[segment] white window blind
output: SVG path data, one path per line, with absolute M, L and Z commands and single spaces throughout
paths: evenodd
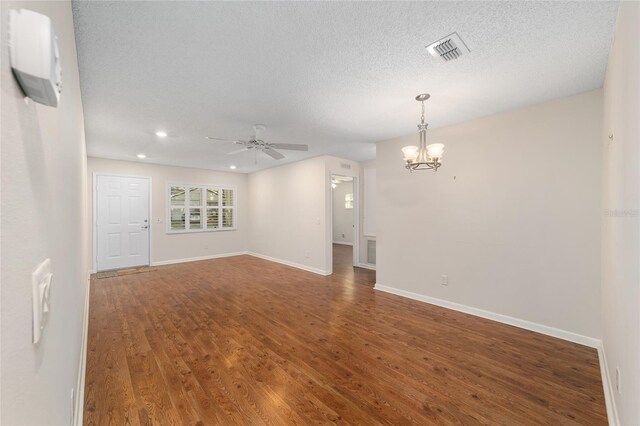
M 167 201 L 168 216 L 167 233 L 202 232 L 228 230 L 236 230 L 236 190 L 231 187 L 216 185 L 208 185 L 169 183 L 167 187 Z

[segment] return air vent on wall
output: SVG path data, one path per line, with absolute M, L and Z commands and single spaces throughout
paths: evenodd
M 367 263 L 371 265 L 375 265 L 376 263 L 376 240 L 369 240 L 371 239 L 367 240 Z
M 462 55 L 471 52 L 458 34 L 455 32 L 427 46 L 427 51 L 434 57 L 443 62 L 447 62 L 458 59 Z

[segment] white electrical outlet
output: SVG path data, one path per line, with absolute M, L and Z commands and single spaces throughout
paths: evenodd
M 309 258 L 310 257 L 310 253 L 309 251 L 305 251 L 305 258 Z
M 441 275 L 441 285 L 444 286 L 448 286 L 449 282 L 448 281 L 448 276 L 446 275 Z
M 615 384 L 618 394 L 620 394 L 622 393 L 621 374 L 619 367 L 616 367 L 615 372 Z

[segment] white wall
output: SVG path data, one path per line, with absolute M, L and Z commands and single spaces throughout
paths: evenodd
M 265 170 L 250 174 L 248 178 L 249 194 L 249 216 L 250 232 L 249 251 L 253 254 L 299 267 L 314 272 L 326 275 L 331 274 L 332 270 L 331 258 L 332 254 L 331 201 L 331 174 L 346 176 L 357 177 L 359 172 L 359 163 L 330 156 L 321 156 L 306 160 Z
M 69 424 L 72 411 L 71 390 L 76 388 L 81 354 L 85 297 L 88 286 L 86 256 L 86 157 L 83 120 L 73 22 L 70 2 L 42 2 L 2 1 L 0 7 L 2 25 L 1 34 L 1 100 L 2 104 L 1 155 L 1 297 L 1 355 L 2 361 L 0 419 L 1 424 Z M 64 84 L 58 109 L 26 101 L 10 72 L 7 41 L 8 11 L 13 8 L 26 8 L 48 15 L 58 36 Z M 32 345 L 31 273 L 46 257 L 52 260 L 51 308 L 48 323 L 38 345 Z
M 325 160 L 323 156 L 310 159 L 265 170 L 250 174 L 248 178 L 249 206 L 249 225 L 251 238 L 249 244 L 249 252 L 297 265 L 319 273 L 326 273 L 325 238 L 325 225 L 328 221 L 325 215 Z
M 377 284 L 496 313 L 593 338 L 600 337 L 600 220 L 602 90 L 582 94 L 430 131 L 427 141 L 445 143 L 444 166 L 436 173 L 429 171 L 409 173 L 403 167 L 401 146 L 417 143 L 416 134 L 377 145 Z M 441 286 L 441 273 L 449 276 L 449 286 Z
M 150 164 L 142 162 L 132 162 L 89 157 L 88 162 L 88 200 L 93 200 L 93 173 L 108 173 L 141 176 L 148 176 L 152 178 L 152 210 L 150 219 L 151 227 L 151 262 L 154 263 L 243 252 L 248 249 L 248 199 L 247 174 L 219 172 L 208 170 Z M 198 184 L 217 184 L 234 186 L 237 190 L 237 230 L 229 231 L 171 234 L 166 234 L 166 188 L 168 182 L 178 182 Z M 93 248 L 93 224 L 89 224 L 89 246 Z M 92 202 L 90 201 L 90 217 L 93 217 Z
M 333 236 L 332 238 L 334 243 L 341 243 L 351 245 L 353 244 L 354 224 L 354 208 L 348 209 L 345 206 L 345 195 L 354 193 L 353 186 L 353 181 L 347 182 L 340 182 L 336 184 L 336 188 L 332 190 L 333 201 L 332 206 L 332 228 Z
M 360 235 L 359 258 L 360 264 L 368 265 L 367 258 L 367 240 L 375 240 L 375 232 L 376 214 L 377 210 L 376 205 L 376 188 L 365 188 L 365 173 L 372 172 L 375 177 L 376 173 L 376 160 L 369 161 L 360 163 L 360 176 L 359 183 L 360 205 Z M 365 227 L 367 220 L 372 223 L 373 233 Z
M 620 422 L 624 425 L 640 425 L 640 184 L 640 2 L 620 2 L 614 41 L 610 54 L 604 89 L 604 125 L 602 138 L 604 170 L 602 236 L 602 302 L 603 344 L 611 383 L 615 386 L 615 368 L 619 367 L 622 374 L 622 393 L 613 392 Z M 609 142 L 608 134 L 613 134 L 613 141 Z

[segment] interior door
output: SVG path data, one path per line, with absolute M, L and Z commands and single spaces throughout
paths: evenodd
M 96 175 L 96 266 L 98 271 L 138 266 L 149 265 L 149 200 L 150 182 L 149 178 L 103 175 Z

